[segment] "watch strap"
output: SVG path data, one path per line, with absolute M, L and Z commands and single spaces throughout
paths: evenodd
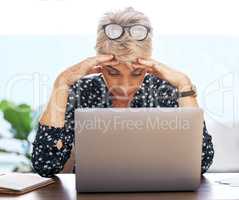
M 195 91 L 191 90 L 189 91 L 187 91 L 179 92 L 178 98 L 182 97 L 193 96 L 195 95 Z
M 193 85 L 190 87 L 192 88 L 186 91 L 178 91 L 178 98 L 190 96 L 195 96 L 193 97 L 197 96 L 196 88 L 195 85 Z

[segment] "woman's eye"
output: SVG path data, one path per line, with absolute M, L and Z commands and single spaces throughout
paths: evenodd
M 108 74 L 113 76 L 120 75 L 120 72 L 117 70 L 113 68 L 109 65 L 107 65 L 106 68 Z
M 144 70 L 136 70 L 131 74 L 134 76 L 138 76 L 142 75 L 143 71 Z
M 138 76 L 142 75 L 142 73 L 133 73 L 133 76 Z
M 115 75 L 119 75 L 119 72 L 112 70 L 108 70 L 108 72 L 109 74 L 114 76 Z

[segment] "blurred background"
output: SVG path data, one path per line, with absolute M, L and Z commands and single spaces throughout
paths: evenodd
M 61 71 L 74 64 L 79 62 L 87 57 L 95 55 L 95 49 L 96 29 L 98 21 L 104 12 L 131 6 L 140 11 L 144 12 L 150 19 L 154 28 L 153 53 L 153 58 L 189 75 L 197 87 L 199 104 L 204 110 L 208 132 L 212 135 L 215 151 L 214 163 L 209 171 L 232 172 L 239 171 L 239 78 L 239 28 L 238 23 L 239 15 L 238 10 L 239 2 L 235 0 L 207 1 L 178 0 L 159 1 L 130 1 L 122 0 L 117 2 L 108 0 L 82 2 L 75 0 L 12 0 L 4 1 L 0 2 L 0 108 L 0 171 L 16 171 L 27 172 L 32 170 L 30 162 L 32 143 L 35 136 L 37 121 L 50 95 L 53 81 Z

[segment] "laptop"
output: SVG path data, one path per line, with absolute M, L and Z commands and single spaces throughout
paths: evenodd
M 162 108 L 157 107 L 155 108 L 79 108 L 75 110 L 75 132 L 76 164 L 75 168 L 76 178 L 76 186 L 78 192 L 143 192 L 166 191 L 196 191 L 200 184 L 201 172 L 202 137 L 203 133 L 203 109 L 194 107 Z

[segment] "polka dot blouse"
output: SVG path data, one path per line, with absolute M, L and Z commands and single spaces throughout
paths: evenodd
M 112 106 L 112 95 L 108 90 L 101 73 L 96 75 L 86 76 L 77 81 L 70 87 L 65 115 L 65 125 L 61 128 L 44 125 L 39 123 L 38 126 L 36 137 L 33 143 L 32 164 L 35 171 L 43 177 L 50 177 L 58 173 L 63 169 L 64 165 L 70 156 L 72 147 L 74 143 L 74 111 L 76 108 L 97 107 L 107 108 Z M 142 83 L 130 103 L 130 107 L 178 107 L 177 96 L 177 89 L 168 82 L 157 77 L 151 74 L 146 74 Z M 211 135 L 209 135 L 204 120 L 203 134 L 202 157 L 201 174 L 205 173 L 213 162 L 214 152 Z M 55 145 L 60 138 L 63 142 L 63 147 L 59 150 Z M 74 172 L 75 167 L 71 170 Z

